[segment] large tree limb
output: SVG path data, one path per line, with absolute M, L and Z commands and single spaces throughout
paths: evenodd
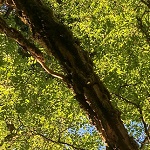
M 65 26 L 57 22 L 54 16 L 52 11 L 37 0 L 14 0 L 16 7 L 24 13 L 24 18 L 28 22 L 31 27 L 34 34 L 34 37 L 40 39 L 41 43 L 46 46 L 49 51 L 59 60 L 61 64 L 64 68 L 66 75 L 67 73 L 68 78 L 67 82 L 72 88 L 75 94 L 76 99 L 78 100 L 82 108 L 86 111 L 93 123 L 97 128 L 98 131 L 101 132 L 107 144 L 108 144 L 109 150 L 117 149 L 124 150 L 134 150 L 139 149 L 135 142 L 128 134 L 120 118 L 120 115 L 116 109 L 112 105 L 110 101 L 110 94 L 99 78 L 95 73 L 93 69 L 93 65 L 91 60 L 85 51 L 83 51 L 81 47 L 75 42 L 71 33 Z

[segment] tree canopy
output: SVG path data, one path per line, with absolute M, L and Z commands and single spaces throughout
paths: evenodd
M 112 149 L 128 150 L 139 149 L 148 150 L 150 145 L 150 111 L 149 107 L 150 99 L 150 34 L 150 23 L 149 19 L 150 11 L 150 2 L 145 0 L 118 1 L 102 0 L 90 1 L 80 0 L 12 0 L 1 1 L 0 16 L 0 120 L 0 145 L 2 149 L 31 150 L 39 149 L 44 150 L 72 149 L 85 150 Z

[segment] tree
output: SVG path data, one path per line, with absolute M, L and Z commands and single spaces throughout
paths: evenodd
M 53 13 L 52 8 L 48 7 L 38 0 L 28 0 L 24 1 L 18 0 L 14 0 L 14 6 L 16 7 L 16 11 L 14 19 L 19 26 L 14 28 L 15 22 L 12 20 L 7 22 L 1 18 L 0 21 L 0 31 L 20 45 L 18 46 L 14 43 L 11 44 L 15 47 L 17 47 L 18 51 L 27 60 L 16 60 L 17 58 L 15 52 L 12 52 L 12 58 L 7 57 L 7 61 L 2 61 L 3 65 L 7 62 L 12 64 L 13 56 L 16 64 L 15 71 L 9 66 L 12 71 L 7 73 L 10 83 L 7 84 L 8 91 L 17 93 L 13 94 L 9 94 L 4 90 L 6 95 L 17 100 L 12 102 L 11 106 L 15 106 L 15 109 L 18 122 L 21 124 L 16 128 L 13 122 L 8 122 L 6 116 L 10 116 L 15 114 L 10 111 L 9 115 L 4 114 L 5 120 L 9 133 L 4 139 L 1 145 L 8 142 L 12 143 L 16 140 L 17 142 L 20 133 L 17 131 L 22 131 L 22 142 L 25 137 L 36 136 L 36 139 L 40 137 L 46 141 L 49 141 L 56 144 L 56 149 L 58 149 L 58 144 L 62 144 L 70 146 L 75 149 L 84 149 L 62 141 L 61 135 L 64 131 L 57 131 L 56 134 L 58 134 L 57 141 L 49 137 L 49 133 L 42 134 L 45 128 L 42 131 L 39 126 L 28 126 L 22 121 L 23 117 L 19 114 L 27 114 L 27 106 L 36 114 L 40 106 L 45 106 L 39 95 L 47 96 L 50 94 L 43 90 L 48 88 L 40 80 L 40 76 L 45 76 L 45 80 L 55 77 L 61 80 L 74 93 L 74 97 L 88 115 L 93 124 L 102 135 L 103 138 L 108 145 L 106 149 L 116 149 L 129 150 L 138 149 L 138 146 L 133 137 L 129 135 L 121 119 L 121 114 L 117 107 L 122 107 L 122 102 L 118 101 L 120 99 L 132 105 L 129 109 L 135 108 L 137 110 L 133 113 L 139 112 L 139 116 L 144 126 L 145 132 L 147 136 L 144 140 L 149 141 L 149 133 L 147 125 L 149 123 L 149 119 L 144 119 L 143 110 L 147 108 L 142 103 L 148 103 L 149 90 L 148 87 L 148 79 L 141 80 L 143 70 L 142 66 L 141 73 L 136 73 L 139 68 L 129 71 L 130 68 L 134 68 L 136 64 L 145 63 L 144 58 L 148 57 L 148 45 L 142 36 L 142 41 L 144 41 L 143 47 L 145 52 L 144 57 L 140 58 L 133 51 L 129 49 L 133 41 L 138 41 L 136 48 L 140 47 L 141 42 L 138 38 L 141 34 L 136 35 L 138 31 L 134 30 L 131 36 L 131 41 L 125 41 L 128 43 L 123 43 L 122 38 L 123 35 L 116 34 L 118 38 L 118 45 L 114 46 L 115 42 L 111 41 L 111 36 L 119 30 L 113 30 L 115 21 L 115 18 L 113 23 L 108 16 L 103 21 L 106 26 L 103 31 L 95 28 L 94 32 L 102 34 L 103 38 L 103 44 L 94 49 L 102 49 L 101 53 L 106 53 L 105 48 L 110 49 L 110 54 L 104 54 L 104 58 L 100 58 L 104 64 L 98 65 L 98 68 L 94 69 L 93 62 L 90 57 L 93 53 L 91 53 L 84 51 L 77 39 L 74 38 L 72 32 L 64 25 L 57 20 Z M 121 53 L 130 56 L 127 60 L 121 55 L 119 55 L 117 60 L 121 63 L 127 62 L 126 70 L 123 70 L 118 63 L 113 66 L 107 66 L 114 51 L 116 46 L 121 50 L 125 49 L 126 51 Z M 111 95 L 96 73 L 96 69 L 100 68 L 102 76 L 106 67 L 110 68 L 105 73 L 109 76 L 103 80 L 110 86 L 109 82 L 114 80 L 117 82 L 114 86 L 110 87 Z M 93 22 L 98 20 L 94 18 L 97 14 L 99 8 L 103 9 L 102 5 L 98 6 L 93 15 L 86 16 L 86 20 L 93 19 L 92 23 L 98 27 L 98 23 Z M 49 127 L 49 122 L 45 122 L 48 114 L 38 118 L 38 115 L 33 116 L 33 120 L 39 119 L 41 124 Z M 83 43 L 86 42 L 86 45 L 95 36 L 84 33 L 83 36 Z M 46 76 L 44 72 L 37 74 L 41 70 L 37 63 L 28 55 L 30 54 L 35 59 L 50 76 Z M 28 81 L 27 77 L 27 73 L 30 73 L 32 79 L 39 80 L 36 82 L 36 89 L 34 83 Z M 130 74 L 139 74 L 134 76 L 133 75 L 131 81 L 127 77 L 125 81 L 121 79 L 128 73 Z M 9 106 L 10 108 L 10 102 L 6 103 L 3 102 L 2 107 L 4 111 Z M 70 16 L 68 21 L 73 22 L 77 20 L 77 17 Z M 96 2 L 86 4 L 86 7 L 94 7 Z M 144 73 L 148 73 L 149 69 L 149 65 L 145 65 Z M 147 40 L 149 39 L 148 32 L 148 28 L 147 31 L 142 31 L 145 35 Z M 55 71 L 48 66 L 52 66 L 51 62 L 55 63 Z M 144 21 L 138 18 L 139 26 L 144 29 L 140 22 Z M 133 101 L 137 95 L 140 100 L 136 102 Z M 144 93 L 140 98 L 139 91 L 143 90 Z M 135 87 L 137 88 L 134 94 L 130 94 Z M 31 94 L 30 96 L 33 101 L 30 100 L 26 92 Z M 74 5 L 82 7 L 77 1 Z M 114 6 L 118 9 L 117 5 L 120 4 L 114 2 Z M 42 91 L 38 91 L 42 85 L 44 87 Z M 16 99 L 22 97 L 23 102 Z M 107 8 L 111 7 L 108 0 Z M 124 30 L 127 35 L 130 30 Z M 116 99 L 115 102 L 111 102 L 111 99 Z M 94 38 L 92 42 L 98 42 Z M 145 86 L 141 87 L 145 80 Z M 25 86 L 24 92 L 21 86 Z M 27 149 L 30 145 L 25 144 Z M 59 106 L 57 106 L 57 110 L 59 113 Z M 145 19 L 144 24 L 148 24 Z M 25 32 L 20 32 L 23 28 Z M 40 139 L 39 138 L 40 143 L 44 142 Z M 131 15 L 135 16 L 134 11 Z M 57 13 L 58 17 L 62 14 Z M 2 69 L 3 73 L 7 70 Z M 19 79 L 20 83 L 15 82 Z M 65 121 L 60 119 L 58 122 Z M 130 19 L 128 15 L 126 20 Z M 135 29 L 135 27 L 131 27 L 130 29 Z M 120 27 L 118 22 L 117 28 Z M 118 86 L 117 90 L 113 89 Z M 128 21 L 132 23 L 132 19 Z M 82 32 L 82 24 L 80 27 Z M 110 42 L 112 44 L 105 45 Z M 58 69 L 60 73 L 56 73 Z M 52 84 L 56 84 L 53 80 Z M 46 105 L 50 105 L 48 101 Z M 32 106 L 36 108 L 32 110 Z M 67 126 L 67 129 L 72 127 Z M 36 100 L 38 96 L 38 102 Z M 23 66 L 24 70 L 21 69 Z M 117 10 L 115 10 L 117 15 Z M 124 15 L 128 12 L 126 11 Z M 114 79 L 118 77 L 119 79 Z

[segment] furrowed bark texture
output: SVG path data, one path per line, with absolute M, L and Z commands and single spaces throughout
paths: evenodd
M 114 109 L 110 101 L 110 95 L 108 91 L 93 70 L 93 65 L 87 53 L 88 52 L 83 51 L 79 45 L 75 41 L 70 31 L 62 24 L 58 23 L 53 14 L 52 10 L 43 5 L 39 0 L 13 0 L 18 10 L 21 10 L 23 13 L 23 19 L 26 20 L 32 29 L 33 35 L 34 33 L 34 38 L 40 39 L 40 42 L 49 50 L 48 54 L 50 53 L 58 59 L 63 67 L 65 72 L 67 75 L 67 84 L 74 90 L 75 96 L 77 100 L 81 106 L 87 113 L 99 132 L 101 133 L 105 140 L 108 145 L 108 149 L 111 150 L 115 149 L 122 150 L 134 150 L 138 149 L 138 148 L 134 140 L 130 138 L 120 118 L 118 111 Z

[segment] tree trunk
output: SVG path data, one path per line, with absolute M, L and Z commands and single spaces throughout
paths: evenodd
M 97 130 L 101 133 L 105 141 L 108 145 L 108 149 L 111 150 L 117 149 L 118 150 L 137 150 L 138 148 L 135 141 L 128 135 L 127 131 L 124 126 L 122 121 L 121 121 L 119 112 L 113 107 L 110 101 L 110 95 L 108 91 L 93 70 L 93 65 L 91 60 L 89 57 L 87 52 L 83 51 L 81 47 L 77 44 L 73 37 L 71 32 L 63 25 L 59 23 L 53 15 L 52 10 L 43 5 L 39 0 L 13 0 L 18 10 L 21 10 L 23 13 L 22 17 L 30 26 L 32 30 L 35 39 L 40 39 L 40 42 L 46 47 L 48 51 L 48 56 L 50 53 L 54 56 L 59 60 L 64 69 L 66 76 L 67 74 L 65 81 L 67 82 L 68 86 L 72 88 L 75 94 L 76 99 L 84 110 L 86 111 L 92 121 L 92 123 L 96 126 Z

